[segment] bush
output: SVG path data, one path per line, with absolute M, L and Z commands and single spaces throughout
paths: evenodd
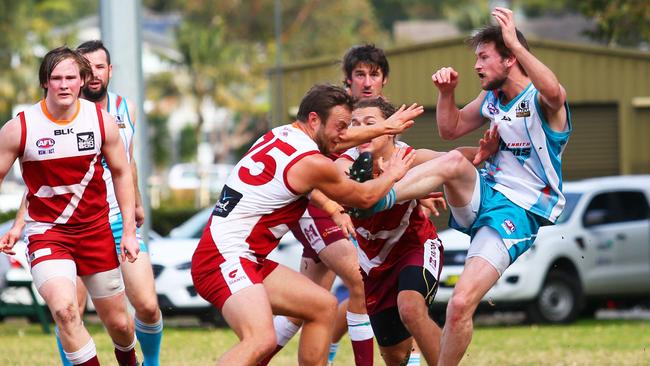
M 151 217 L 152 229 L 161 235 L 166 236 L 175 227 L 183 223 L 193 215 L 199 211 L 195 208 L 161 208 L 157 209 L 153 209 L 151 213 Z
M 7 221 L 12 220 L 15 218 L 17 210 L 10 210 L 12 211 L 0 212 L 0 223 L 2 223 Z

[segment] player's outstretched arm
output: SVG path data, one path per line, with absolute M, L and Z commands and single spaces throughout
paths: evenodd
M 102 110 L 104 122 L 105 138 L 102 147 L 102 152 L 105 157 L 112 175 L 114 188 L 116 196 L 122 216 L 123 222 L 123 234 L 120 247 L 122 261 L 127 259 L 131 262 L 135 261 L 139 252 L 139 246 L 136 239 L 135 230 L 135 195 L 133 181 L 130 164 L 127 159 L 126 152 L 113 119 L 107 112 Z
M 336 145 L 335 151 L 342 151 L 369 141 L 374 138 L 383 135 L 398 135 L 415 124 L 414 120 L 417 116 L 421 115 L 424 111 L 423 107 L 415 103 L 407 107 L 403 105 L 391 116 L 382 122 L 371 125 L 348 129 L 343 135 L 340 142 Z
M 446 140 L 452 140 L 462 136 L 480 127 L 486 120 L 481 116 L 480 111 L 482 102 L 485 97 L 485 92 L 481 92 L 478 97 L 461 109 L 457 107 L 455 99 L 455 89 L 458 84 L 459 78 L 459 73 L 450 67 L 443 67 L 435 72 L 432 76 L 432 81 L 439 91 L 436 109 L 436 120 L 440 137 Z
M 565 106 L 566 96 L 566 92 L 553 72 L 522 45 L 517 38 L 513 12 L 509 9 L 497 7 L 493 10 L 492 15 L 500 26 L 505 44 L 515 56 L 518 62 L 526 72 L 535 87 L 539 92 L 542 109 L 552 129 L 558 131 L 565 131 L 567 120 Z
M 384 173 L 379 177 L 363 183 L 359 183 L 344 176 L 330 160 L 320 155 L 314 155 L 306 157 L 294 165 L 288 172 L 288 178 L 292 187 L 299 192 L 308 192 L 314 189 L 318 189 L 328 197 L 343 205 L 354 207 L 366 208 L 370 207 L 389 192 L 393 184 L 407 172 L 414 159 L 414 152 L 407 154 L 405 150 L 398 150 L 383 167 Z

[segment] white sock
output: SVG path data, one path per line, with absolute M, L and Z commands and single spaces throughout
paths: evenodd
M 83 363 L 91 359 L 97 355 L 96 351 L 96 347 L 92 337 L 82 348 L 76 351 L 69 353 L 64 351 L 66 357 L 72 365 L 78 365 Z
M 286 345 L 289 341 L 299 330 L 300 326 L 293 323 L 285 316 L 274 316 L 273 322 L 276 334 L 277 344 L 282 347 Z
M 360 314 L 354 313 L 347 311 L 346 316 L 348 327 L 349 336 L 352 341 L 362 341 L 373 338 L 374 334 L 370 322 L 368 314 Z
M 114 348 L 120 351 L 124 352 L 128 352 L 135 348 L 135 347 L 137 343 L 137 339 L 134 333 L 133 341 L 130 345 L 126 346 L 121 346 L 117 344 L 113 341 Z

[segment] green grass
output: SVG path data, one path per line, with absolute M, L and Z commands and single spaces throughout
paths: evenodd
M 650 322 L 634 320 L 589 320 L 566 326 L 479 326 L 462 365 L 650 365 Z M 165 330 L 161 360 L 161 365 L 213 365 L 220 354 L 236 342 L 235 336 L 229 329 L 173 327 L 169 326 Z M 53 336 L 43 334 L 37 325 L 31 325 L 19 320 L 11 320 L 0 324 L 0 365 L 58 365 L 58 357 Z M 104 365 L 114 365 L 111 341 L 100 326 L 90 324 L 89 329 L 97 345 L 100 359 Z M 297 342 L 295 338 L 274 360 L 273 365 L 296 365 Z M 353 359 L 347 336 L 341 343 L 336 361 L 336 365 L 353 365 Z M 376 365 L 383 365 L 376 351 Z

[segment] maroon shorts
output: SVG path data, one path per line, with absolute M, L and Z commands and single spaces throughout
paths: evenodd
M 297 223 L 290 228 L 296 238 L 303 246 L 302 258 L 310 258 L 319 263 L 318 253 L 327 246 L 335 242 L 345 238 L 343 232 L 326 212 L 310 204 L 307 209 Z
M 426 240 L 422 246 L 414 247 L 410 250 L 402 252 L 392 258 L 390 264 L 383 264 L 376 268 L 372 269 L 368 275 L 364 276 L 364 287 L 368 314 L 373 315 L 383 310 L 397 306 L 397 294 L 404 289 L 417 289 L 425 298 L 434 296 L 437 289 L 437 284 L 442 266 L 442 245 L 438 238 Z M 422 269 L 418 275 L 411 278 L 399 277 L 407 267 L 418 267 Z M 436 279 L 432 283 L 429 278 Z M 412 271 L 404 273 L 416 273 Z
M 221 311 L 226 300 L 239 291 L 255 284 L 260 284 L 279 264 L 267 259 L 260 259 L 260 263 L 241 257 L 236 257 L 226 260 L 221 255 L 213 244 L 202 240 L 197 248 L 192 259 L 192 277 L 195 288 L 198 294 Z
M 81 228 L 74 226 L 57 225 L 41 234 L 31 234 L 27 239 L 28 258 L 32 267 L 43 261 L 58 259 L 68 259 L 74 261 L 77 269 L 77 274 L 81 276 L 89 275 L 114 269 L 118 267 L 119 263 L 115 249 L 115 242 L 108 220 L 106 223 L 98 225 L 89 229 L 85 227 Z

